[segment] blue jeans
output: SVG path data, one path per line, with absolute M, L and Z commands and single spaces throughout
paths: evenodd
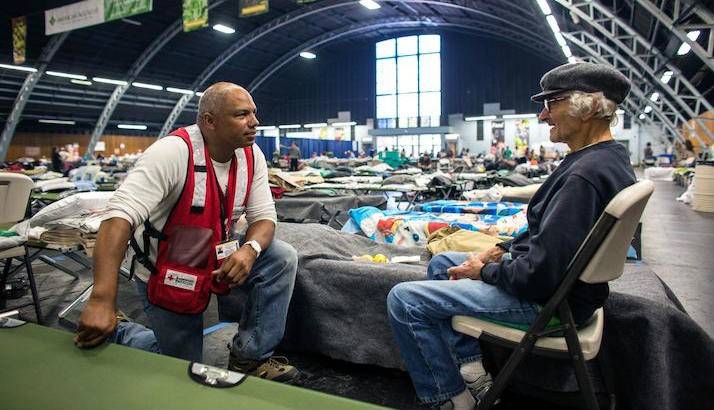
M 464 279 L 454 281 L 448 280 L 447 269 L 465 262 L 468 253 L 446 252 L 433 257 L 428 267 L 427 275 L 430 280 L 400 283 L 391 290 L 387 298 L 389 319 L 401 353 L 417 394 L 422 401 L 428 403 L 443 401 L 463 392 L 466 387 L 459 370 L 461 364 L 480 360 L 481 354 L 477 340 L 452 330 L 451 318 L 456 315 L 464 315 L 517 323 L 530 324 L 538 315 L 538 305 L 518 299 L 496 287 L 477 280 Z
M 293 291 L 297 267 L 297 253 L 292 246 L 275 238 L 269 247 L 261 253 L 255 263 L 247 281 L 240 287 L 234 288 L 230 292 L 245 292 L 249 295 L 239 323 L 239 331 L 233 339 L 232 355 L 244 360 L 262 360 L 270 357 L 283 337 L 289 304 Z M 157 341 L 159 353 L 201 363 L 203 350 L 203 314 L 190 315 L 174 313 L 148 302 L 145 282 L 137 280 L 136 287 L 144 302 L 144 310 L 148 317 Z

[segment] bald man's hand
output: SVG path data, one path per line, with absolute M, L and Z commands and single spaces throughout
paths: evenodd
M 116 310 L 113 302 L 90 297 L 90 298 L 82 312 L 74 340 L 76 346 L 82 348 L 91 348 L 99 345 L 112 335 L 117 325 Z

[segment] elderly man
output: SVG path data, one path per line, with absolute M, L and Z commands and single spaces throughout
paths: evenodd
M 233 290 L 248 293 L 247 302 L 230 352 L 229 369 L 278 381 L 290 382 L 299 372 L 283 360 L 270 357 L 284 334 L 288 306 L 294 285 L 297 262 L 296 251 L 289 245 L 274 238 L 276 212 L 268 184 L 266 159 L 255 141 L 257 124 L 256 107 L 249 92 L 233 83 L 217 83 L 208 88 L 200 99 L 197 124 L 178 129 L 150 146 L 109 202 L 107 214 L 99 229 L 94 259 L 94 288 L 80 320 L 75 341 L 79 347 L 93 347 L 110 337 L 115 341 L 141 347 L 151 346 L 150 335 L 124 323 L 117 327 L 115 304 L 117 292 L 117 273 L 130 240 L 132 265 L 137 277 L 136 286 L 145 303 L 144 309 L 149 319 L 161 353 L 193 361 L 201 361 L 203 344 L 203 314 L 213 294 L 224 295 Z M 248 225 L 245 237 L 232 240 L 232 224 L 245 213 Z
M 610 125 L 616 118 L 615 110 L 629 92 L 629 82 L 623 75 L 610 67 L 586 63 L 562 65 L 545 74 L 541 81 L 542 92 L 531 98 L 545 105 L 538 118 L 550 125 L 550 141 L 569 144 L 571 152 L 531 199 L 527 212 L 528 230 L 510 242 L 501 244 L 481 254 L 443 253 L 433 258 L 428 268 L 428 281 L 402 283 L 394 287 L 388 297 L 389 317 L 401 352 L 419 398 L 426 403 L 436 403 L 443 408 L 470 409 L 490 386 L 491 378 L 482 367 L 479 343 L 453 331 L 450 323 L 453 315 L 468 315 L 496 321 L 529 324 L 536 318 L 540 307 L 552 296 L 563 277 L 568 264 L 610 200 L 621 190 L 636 181 L 626 149 L 611 138 Z M 608 284 L 588 284 L 578 281 L 568 299 L 577 324 L 587 321 L 598 307 L 602 306 L 608 295 Z

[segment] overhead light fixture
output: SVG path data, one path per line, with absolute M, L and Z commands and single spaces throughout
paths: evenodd
M 624 115 L 625 113 L 625 111 L 621 109 L 617 109 L 616 112 L 617 115 Z
M 88 78 L 84 75 L 74 74 L 61 72 L 51 71 L 46 71 L 46 74 L 49 75 L 59 77 L 74 79 L 85 80 Z
M 562 47 L 561 48 L 566 58 L 568 58 L 572 57 L 572 53 L 569 47 L 567 45 Z
M 573 64 L 578 62 L 577 58 L 573 56 L 569 57 L 568 56 L 567 62 Z
M 647 117 L 646 116 L 645 114 L 641 114 L 637 117 L 641 120 L 643 120 Z
M 552 12 L 546 0 L 536 0 L 539 7 L 544 15 L 550 15 Z
M 653 92 L 650 98 L 651 101 L 655 102 L 659 99 L 659 95 L 660 96 L 658 92 Z
M 97 77 L 92 77 L 93 81 L 100 83 L 104 83 L 116 85 L 126 85 L 129 83 L 128 82 L 121 80 L 116 80 L 107 78 Z
M 671 79 L 673 75 L 673 72 L 671 71 L 665 71 L 662 76 L 661 78 L 661 82 L 665 84 L 667 84 Z
M 306 51 L 304 51 L 299 54 L 300 56 L 301 57 L 307 59 L 314 59 L 316 58 L 316 54 Z
M 507 114 L 502 116 L 504 120 L 505 119 L 514 119 L 533 118 L 537 118 L 537 114 Z
M 82 85 L 86 86 L 90 86 L 92 85 L 92 81 L 74 79 L 70 79 L 70 82 L 74 84 Z
M 464 121 L 470 121 L 489 120 L 493 120 L 497 119 L 497 116 L 493 115 L 489 115 L 487 116 L 478 116 L 466 117 L 465 116 Z
M 555 32 L 554 35 L 559 46 L 563 47 L 567 45 L 567 44 L 563 36 L 560 32 Z
M 122 18 L 121 21 L 122 21 L 129 24 L 137 26 L 142 26 L 142 23 L 138 21 L 131 19 L 126 18 Z
M 459 136 L 459 134 L 453 133 L 447 133 L 449 134 L 445 134 L 445 139 L 448 140 L 458 140 Z
M 353 121 L 349 122 L 336 122 L 329 125 L 332 125 L 334 127 L 342 127 L 356 125 L 357 123 Z
M 70 125 L 75 125 L 76 123 L 75 121 L 69 120 L 65 120 L 45 119 L 39 119 L 38 122 L 41 123 L 49 124 Z
M 650 113 L 651 112 L 653 108 L 649 105 L 645 107 L 644 112 L 646 114 Z
M 688 53 L 691 49 L 691 46 L 685 42 L 683 42 L 677 52 L 677 55 L 684 55 Z M 697 40 L 700 34 L 700 30 L 695 30 L 695 31 L 688 32 L 687 37 L 693 42 Z
M 0 68 L 28 72 L 37 72 L 36 68 L 18 65 L 17 65 L 0 64 Z
M 148 129 L 146 125 L 136 124 L 119 124 L 118 123 L 117 128 L 123 129 L 138 130 L 144 130 Z
M 553 15 L 547 15 L 546 18 L 547 22 L 554 33 L 560 33 L 560 29 L 558 25 L 557 21 Z
M 306 128 L 317 128 L 326 127 L 327 125 L 327 123 L 313 123 L 309 124 L 304 124 L 303 127 Z
M 140 88 L 143 88 L 155 90 L 163 90 L 163 87 L 159 85 L 150 84 L 138 82 L 132 82 L 132 86 Z
M 360 4 L 364 7 L 370 10 L 375 10 L 380 8 L 381 7 L 378 3 L 373 0 L 360 0 Z
M 277 128 L 274 126 L 259 126 L 255 128 L 257 129 L 255 130 L 259 131 L 272 130 Z
M 170 87 L 166 87 L 166 91 L 174 93 L 176 93 L 188 95 L 193 95 L 195 91 L 191 90 L 178 88 Z
M 204 92 L 196 92 L 195 95 L 199 97 L 200 97 L 205 94 L 204 93 Z
M 301 125 L 299 124 L 291 124 L 287 125 L 279 125 L 278 128 L 281 129 L 297 129 L 301 128 Z
M 232 28 L 228 26 L 221 24 L 214 24 L 213 29 L 222 33 L 228 34 L 232 34 L 235 33 L 235 29 Z

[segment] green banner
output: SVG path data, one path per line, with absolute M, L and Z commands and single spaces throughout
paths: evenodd
M 208 0 L 183 0 L 183 31 L 188 32 L 203 28 L 208 26 Z
M 11 22 L 12 24 L 13 56 L 13 60 L 14 64 L 24 64 L 26 60 L 26 43 L 27 27 L 26 16 L 21 16 L 23 17 L 12 18 Z
M 265 13 L 269 11 L 269 0 L 240 0 L 240 17 L 245 17 L 257 15 Z
M 134 15 L 152 11 L 153 0 L 104 0 L 104 18 L 105 22 L 128 17 Z

